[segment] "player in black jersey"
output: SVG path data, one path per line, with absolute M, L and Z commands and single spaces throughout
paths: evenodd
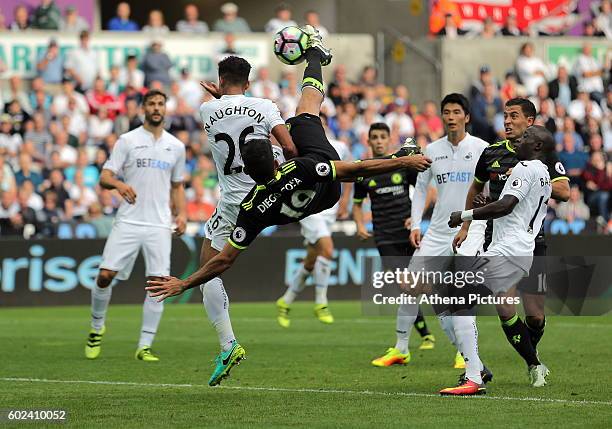
M 529 277 L 520 282 L 518 288 L 527 319 L 523 322 L 517 313 L 514 305 L 498 305 L 497 309 L 504 331 L 509 342 L 529 366 L 538 365 L 537 346 L 544 333 L 545 323 L 546 266 L 545 262 L 546 247 L 543 228 L 536 239 L 535 256 Z M 497 200 L 513 167 L 518 163 L 516 148 L 527 128 L 534 124 L 537 109 L 529 100 L 521 98 L 513 98 L 506 103 L 504 113 L 504 125 L 507 139 L 490 145 L 481 155 L 476 168 L 474 181 L 466 198 L 466 209 L 474 208 L 474 199 L 479 205 L 487 201 L 480 194 L 483 190 L 485 182 L 489 182 L 489 198 L 493 201 Z M 543 162 L 548 168 L 552 184 L 552 198 L 561 201 L 567 201 L 569 197 L 569 180 L 554 148 L 550 147 L 545 152 Z M 453 247 L 458 247 L 465 239 L 470 222 L 464 222 L 453 242 Z M 491 242 L 493 223 L 488 222 L 485 237 L 484 251 Z
M 411 224 L 411 200 L 409 194 L 410 185 L 414 186 L 416 182 L 416 171 L 404 169 L 379 175 L 367 177 L 355 183 L 353 204 L 353 215 L 357 228 L 358 236 L 364 240 L 371 236 L 366 228 L 363 215 L 362 204 L 366 197 L 370 198 L 375 243 L 380 255 L 383 259 L 387 269 L 393 269 L 390 263 L 394 257 L 398 257 L 400 263 L 405 263 L 405 257 L 412 256 L 414 249 L 409 240 L 409 235 Z M 389 155 L 390 137 L 390 128 L 384 123 L 373 123 L 370 127 L 368 133 L 368 142 L 372 150 L 374 157 L 379 158 Z M 435 345 L 435 338 L 429 330 L 420 309 L 414 324 L 423 340 L 419 350 L 433 349 Z M 378 358 L 371 362 L 376 366 L 389 366 L 395 364 L 407 364 L 410 358 L 409 354 L 395 353 L 391 359 Z
M 262 230 L 269 226 L 291 223 L 334 206 L 340 196 L 340 181 L 353 181 L 359 177 L 370 176 L 400 169 L 411 168 L 421 172 L 428 168 L 432 161 L 422 155 L 402 156 L 406 149 L 401 149 L 393 157 L 386 159 L 349 162 L 338 161 L 338 155 L 327 139 L 319 115 L 320 107 L 323 100 L 323 90 L 321 64 L 330 62 L 331 55 L 322 45 L 321 41 L 311 37 L 312 46 L 306 52 L 307 67 L 304 72 L 301 97 L 296 110 L 296 117 L 288 119 L 287 124 L 300 156 L 280 165 L 274 159 L 269 139 L 253 139 L 243 148 L 241 153 L 245 167 L 244 171 L 252 177 L 257 184 L 244 199 L 233 231 L 222 251 L 184 281 L 171 276 L 158 281 L 151 281 L 146 289 L 161 301 L 170 296 L 178 295 L 219 275 L 230 268 L 242 250 L 246 249 Z

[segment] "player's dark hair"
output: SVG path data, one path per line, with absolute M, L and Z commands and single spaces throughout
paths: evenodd
M 153 89 L 154 90 L 149 90 L 144 96 L 142 102 L 143 105 L 145 105 L 147 101 L 151 98 L 155 96 L 162 96 L 164 99 L 164 101 L 167 101 L 167 95 L 163 92 L 159 90 Z
M 468 99 L 464 95 L 457 93 L 450 93 L 445 96 L 442 101 L 440 107 L 440 111 L 442 112 L 447 104 L 453 103 L 460 105 L 466 116 L 470 114 L 470 105 Z
M 223 78 L 228 83 L 232 85 L 243 85 L 248 82 L 251 69 L 251 64 L 243 58 L 235 56 L 229 56 L 218 63 L 218 70 L 219 78 Z
M 536 139 L 542 142 L 541 152 L 544 154 L 550 154 L 556 152 L 556 143 L 554 138 L 552 134 L 548 129 L 543 126 L 538 125 L 534 125 L 529 128 L 534 135 Z
M 531 117 L 535 119 L 537 113 L 535 105 L 529 100 L 525 98 L 518 97 L 510 99 L 506 102 L 505 107 L 520 106 L 523 114 L 527 118 Z
M 241 154 L 244 165 L 244 172 L 250 176 L 256 183 L 263 184 L 269 181 L 274 175 L 274 156 L 273 154 L 270 140 L 266 139 L 254 139 L 248 141 L 241 150 Z
M 369 130 L 368 131 L 368 139 L 370 136 L 371 132 L 377 130 L 381 130 L 386 131 L 389 136 L 391 133 L 389 126 L 385 123 L 381 122 L 371 123 Z

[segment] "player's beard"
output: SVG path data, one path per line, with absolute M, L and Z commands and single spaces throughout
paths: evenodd
M 160 119 L 159 120 L 155 120 L 153 119 L 153 115 L 147 116 L 149 115 L 145 115 L 145 120 L 152 126 L 156 127 L 163 123 L 164 121 L 164 116 L 160 114 L 159 115 Z

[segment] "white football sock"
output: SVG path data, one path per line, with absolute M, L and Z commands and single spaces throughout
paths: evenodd
M 438 315 L 439 322 L 443 330 L 446 334 L 452 344 L 457 348 L 457 341 L 454 330 L 453 323 L 452 315 L 447 311 L 446 311 Z
M 105 323 L 105 319 L 112 292 L 112 287 L 101 288 L 96 285 L 91 289 L 91 328 L 95 330 L 99 333 L 101 330 Z
M 396 321 L 396 331 L 397 339 L 395 347 L 397 349 L 403 354 L 408 353 L 408 346 L 410 335 L 412 329 L 418 313 L 418 303 L 407 304 L 399 304 Z
M 229 301 L 221 279 L 217 277 L 200 286 L 203 296 L 203 303 L 209 319 L 216 331 L 222 351 L 226 351 L 232 348 L 232 342 L 236 340 L 232 327 L 229 312 Z
M 159 325 L 164 307 L 164 302 L 157 302 L 157 298 L 150 297 L 147 293 L 143 306 L 143 317 L 140 338 L 138 344 L 138 348 L 151 347 Z
M 480 372 L 483 366 L 478 353 L 478 332 L 475 319 L 475 316 L 462 315 L 460 316 L 452 316 L 452 323 L 454 327 L 455 336 L 457 340 L 457 345 L 464 358 L 466 365 L 466 377 L 470 380 L 478 384 L 482 384 L 482 380 Z
M 329 283 L 329 279 L 331 274 L 331 261 L 323 256 L 317 256 L 313 271 L 313 278 L 315 285 L 315 303 L 318 305 L 328 303 L 327 296 L 327 291 Z
M 302 262 L 299 267 L 294 276 L 288 288 L 283 297 L 283 299 L 289 306 L 296 299 L 299 294 L 305 287 L 307 278 L 310 276 L 311 272 L 306 270 Z

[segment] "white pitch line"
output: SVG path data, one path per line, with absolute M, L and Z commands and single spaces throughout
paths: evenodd
M 332 389 L 292 388 L 268 387 L 244 386 L 218 386 L 217 389 L 274 392 L 301 393 L 347 394 L 355 395 L 376 396 L 393 396 L 416 397 L 441 398 L 441 396 L 436 394 L 431 394 L 411 392 L 401 392 L 363 391 Z M 13 382 L 50 383 L 81 384 L 107 385 L 147 387 L 204 388 L 208 387 L 207 385 L 195 384 L 149 383 L 117 381 L 70 380 L 59 380 L 28 378 L 0 378 L 0 381 Z M 490 400 L 556 403 L 572 405 L 597 405 L 612 406 L 612 401 L 571 400 L 548 398 L 516 397 L 490 396 L 483 395 L 471 397 L 475 399 Z

